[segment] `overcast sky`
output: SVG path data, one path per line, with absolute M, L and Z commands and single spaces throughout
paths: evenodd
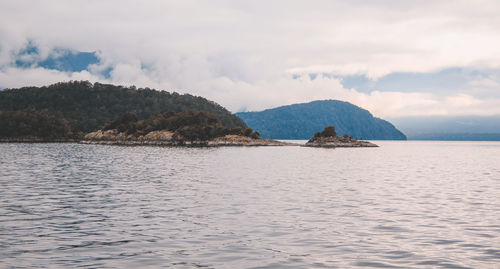
M 183 0 L 179 1 L 49 0 L 17 1 L 0 1 L 0 89 L 32 85 L 39 86 L 67 80 L 87 80 L 195 94 L 214 100 L 234 112 L 259 110 L 286 104 L 323 99 L 335 99 L 348 101 L 367 109 L 378 117 L 397 117 L 413 115 L 500 115 L 500 1 L 445 1 L 431 0 L 407 1 L 395 0 L 375 1 L 361 0 L 339 1 L 247 1 Z M 30 44 L 38 49 L 37 60 L 42 61 L 64 49 L 76 52 L 96 52 L 100 61 L 83 71 L 67 72 L 42 67 L 36 64 L 20 67 L 16 63 Z

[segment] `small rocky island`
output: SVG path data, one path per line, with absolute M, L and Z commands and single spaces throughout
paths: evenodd
M 351 138 L 353 137 L 347 134 L 342 137 L 337 136 L 334 126 L 327 126 L 322 132 L 318 132 L 314 134 L 314 136 L 303 146 L 310 147 L 323 147 L 327 148 L 346 147 L 378 147 L 377 145 L 367 141 L 362 141 Z
M 218 118 L 210 113 L 200 111 L 198 112 L 168 112 L 157 115 L 145 120 L 138 120 L 134 113 L 124 113 L 115 120 L 105 125 L 103 129 L 86 134 L 80 143 L 85 144 L 128 145 L 184 146 L 207 146 L 211 147 L 222 146 L 285 146 L 294 144 L 267 139 L 260 138 L 259 133 L 249 128 L 244 129 L 240 127 L 228 128 L 222 125 Z

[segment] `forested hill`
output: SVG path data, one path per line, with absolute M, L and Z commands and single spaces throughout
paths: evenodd
M 115 119 L 124 112 L 134 113 L 140 119 L 145 119 L 164 112 L 205 111 L 214 115 L 227 127 L 247 127 L 243 121 L 220 105 L 204 98 L 186 94 L 171 93 L 164 91 L 159 91 L 147 88 L 141 89 L 96 83 L 92 84 L 86 81 L 57 83 L 46 87 L 25 87 L 17 89 L 7 89 L 0 91 L 0 111 L 19 111 L 23 110 L 42 111 L 67 121 L 73 131 L 89 132 L 100 129 L 105 124 Z
M 390 123 L 384 120 L 372 116 L 370 112 L 347 102 L 332 100 L 324 100 L 307 103 L 297 104 L 279 107 L 258 112 L 244 112 L 235 114 L 245 121 L 247 125 L 260 133 L 261 137 L 275 139 L 309 139 L 317 132 L 330 125 L 334 126 L 340 136 L 344 134 L 351 134 L 354 138 L 371 139 L 406 140 L 406 136 L 398 130 Z

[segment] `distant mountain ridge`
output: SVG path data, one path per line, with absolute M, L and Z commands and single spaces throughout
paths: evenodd
M 406 140 L 406 136 L 389 122 L 375 117 L 368 111 L 352 104 L 347 102 L 335 100 L 322 100 L 306 103 L 296 104 L 279 107 L 258 112 L 244 112 L 236 113 L 247 125 L 260 133 L 261 137 L 273 139 L 309 139 L 317 132 L 329 125 L 334 125 L 338 135 L 349 134 L 356 138 L 379 140 Z

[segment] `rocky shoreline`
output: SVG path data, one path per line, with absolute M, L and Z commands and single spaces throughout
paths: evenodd
M 316 138 L 312 139 L 303 146 L 308 147 L 312 147 L 335 148 L 340 147 L 344 148 L 348 148 L 369 147 L 378 147 L 378 145 L 372 143 L 367 141 L 356 140 L 346 139 L 338 137 L 319 137 L 321 138 Z
M 75 143 L 81 141 L 78 139 L 65 138 L 55 139 L 51 139 L 35 137 L 24 137 L 22 138 L 2 138 L 0 139 L 0 143 Z
M 335 137 L 314 137 L 305 144 L 301 145 L 293 143 L 261 138 L 255 138 L 239 135 L 227 135 L 214 138 L 210 140 L 188 140 L 173 132 L 165 130 L 155 131 L 150 132 L 145 135 L 138 136 L 124 132 L 120 132 L 115 129 L 104 131 L 100 130 L 90 133 L 79 139 L 63 139 L 45 139 L 34 137 L 10 138 L 4 138 L 0 139 L 0 143 L 74 143 L 98 145 L 146 146 L 194 147 L 212 147 L 235 146 L 295 146 L 312 147 L 335 148 L 349 148 L 372 147 L 378 147 L 377 145 L 367 141 L 354 140 L 349 138 Z
M 79 143 L 84 144 L 114 145 L 135 146 L 149 145 L 152 146 L 175 146 L 198 147 L 210 147 L 233 146 L 295 146 L 296 144 L 261 138 L 254 138 L 237 135 L 226 135 L 221 137 L 217 137 L 211 140 L 196 140 L 192 141 L 186 140 L 172 132 L 164 130 L 151 132 L 143 136 L 138 136 L 138 137 L 114 130 L 103 131 L 101 130 L 87 134 Z

